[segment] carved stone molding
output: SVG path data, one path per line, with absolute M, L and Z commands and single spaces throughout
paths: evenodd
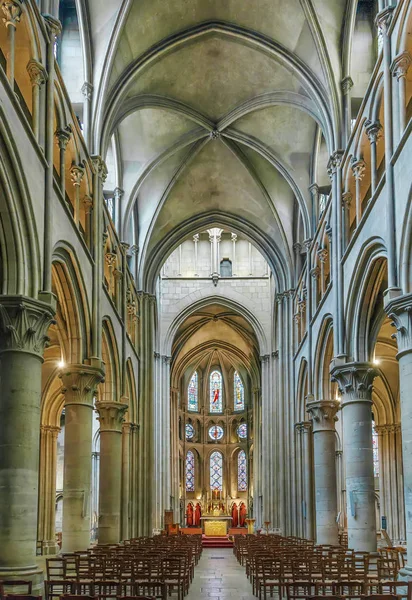
M 48 344 L 49 340 L 47 333 L 49 326 L 55 323 L 54 317 L 55 311 L 55 307 L 43 302 L 22 296 L 0 296 L 0 352 L 11 351 L 23 351 L 42 357 L 45 348 Z
M 72 134 L 72 130 L 70 125 L 68 125 L 63 129 L 57 129 L 55 133 L 56 140 L 60 150 L 66 150 L 68 144 L 70 140 Z
M 29 61 L 26 68 L 30 78 L 31 84 L 33 87 L 37 86 L 39 87 L 45 84 L 48 78 L 47 72 L 45 68 L 41 63 L 36 60 L 32 58 Z
M 375 121 L 367 120 L 365 123 L 365 130 L 368 137 L 370 143 L 377 143 L 381 139 L 382 135 L 383 127 L 379 121 Z
M 374 368 L 368 363 L 347 363 L 347 364 L 333 368 L 331 372 L 331 379 L 337 383 L 342 396 L 342 406 L 353 401 L 364 401 L 371 402 L 372 388 L 374 379 L 378 374 L 378 370 Z
M 335 423 L 338 419 L 336 414 L 340 407 L 339 401 L 333 400 L 321 400 L 319 401 L 312 401 L 307 403 L 306 408 L 307 412 L 310 414 L 314 433 L 321 431 L 335 431 Z
M 385 311 L 392 322 L 392 326 L 396 328 L 397 333 L 392 334 L 391 338 L 396 339 L 398 350 L 398 358 L 405 353 L 412 352 L 412 294 L 408 294 L 397 297 L 385 304 Z
M 399 424 L 384 424 L 382 425 L 375 425 L 375 430 L 377 434 L 381 436 L 398 433 L 401 431 L 401 425 Z
M 2 20 L 6 27 L 12 26 L 12 27 L 16 28 L 18 22 L 20 22 L 22 11 L 21 2 L 16 0 L 4 0 L 1 5 L 4 16 Z
M 407 51 L 406 51 L 396 56 L 392 64 L 392 69 L 394 76 L 396 76 L 398 81 L 403 78 L 406 78 L 407 73 L 411 64 L 412 60 L 411 54 Z
M 98 414 L 98 419 L 100 423 L 100 432 L 106 432 L 110 431 L 120 433 L 122 432 L 122 427 L 125 413 L 128 408 L 128 404 L 117 402 L 109 402 L 101 401 L 96 403 L 95 407 Z
M 363 179 L 365 172 L 366 168 L 366 164 L 364 160 L 362 159 L 353 158 L 351 164 L 352 171 L 354 175 L 355 179 L 360 181 Z
M 71 365 L 61 371 L 60 376 L 62 383 L 62 392 L 65 396 L 65 406 L 74 405 L 85 405 L 93 408 L 93 397 L 96 392 L 98 384 L 104 382 L 104 373 L 103 369 L 89 366 L 90 365 Z

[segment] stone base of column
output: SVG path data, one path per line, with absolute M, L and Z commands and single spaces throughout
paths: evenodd
M 4 569 L 0 568 L 0 580 L 27 580 L 32 582 L 32 594 L 36 596 L 39 595 L 43 596 L 44 588 L 44 572 L 36 565 L 27 567 L 11 568 Z M 8 588 L 8 593 L 15 594 L 21 593 L 21 586 L 16 586 L 16 588 Z
M 47 556 L 59 554 L 60 550 L 59 546 L 58 545 L 55 540 L 46 540 L 42 542 L 42 555 L 47 555 Z

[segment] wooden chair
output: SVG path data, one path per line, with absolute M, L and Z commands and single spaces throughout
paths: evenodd
M 40 596 L 29 594 L 7 594 L 3 597 L 5 598 L 9 598 L 13 600 L 42 600 L 42 596 Z
M 96 596 L 90 595 L 80 595 L 74 594 L 76 595 L 70 594 L 60 596 L 60 600 L 97 600 Z
M 316 585 L 312 582 L 305 582 L 289 582 L 284 584 L 286 591 L 287 600 L 292 600 L 305 599 L 309 596 L 316 593 Z
M 46 561 L 46 568 L 47 580 L 61 580 L 66 578 L 65 567 L 65 560 L 61 558 L 47 558 Z
M 163 558 L 161 564 L 161 569 L 162 581 L 166 584 L 169 595 L 177 589 L 178 600 L 183 600 L 184 595 L 185 585 L 184 562 L 179 558 Z
M 0 596 L 2 597 L 6 595 L 11 595 L 12 591 L 9 594 L 5 588 L 12 588 L 12 590 L 16 588 L 26 588 L 18 592 L 24 595 L 32 595 L 32 582 L 28 580 L 9 580 L 5 579 L 0 581 Z
M 118 600 L 156 600 L 156 597 L 154 596 L 144 596 L 138 595 L 140 596 L 118 596 Z
M 75 591 L 75 583 L 71 580 L 45 580 L 44 582 L 45 596 L 46 600 L 50 600 L 54 598 L 59 598 L 63 595 L 69 594 L 73 594 Z

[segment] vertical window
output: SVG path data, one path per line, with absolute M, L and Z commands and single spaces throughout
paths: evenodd
M 245 406 L 244 399 L 244 387 L 241 379 L 237 371 L 235 371 L 234 376 L 234 410 L 236 411 L 240 410 L 244 410 Z
M 372 435 L 373 455 L 374 476 L 379 478 L 379 453 L 378 438 L 378 434 L 375 427 L 375 423 L 376 422 L 372 421 Z
M 191 492 L 195 492 L 195 464 L 194 453 L 189 449 L 186 456 L 186 491 Z
M 222 453 L 216 451 L 211 454 L 210 461 L 210 489 L 222 491 L 223 487 L 223 462 Z
M 247 462 L 246 455 L 245 451 L 241 450 L 238 454 L 238 491 L 247 491 Z
M 215 413 L 221 413 L 223 409 L 222 392 L 222 374 L 218 371 L 213 371 L 210 376 L 210 412 Z
M 198 411 L 198 374 L 196 370 L 192 376 L 189 383 L 188 390 L 188 411 Z

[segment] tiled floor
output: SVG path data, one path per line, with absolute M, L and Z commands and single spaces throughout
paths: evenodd
M 205 548 L 199 563 L 195 568 L 195 575 L 188 595 L 185 600 L 204 600 L 208 599 L 219 600 L 231 599 L 244 600 L 256 600 L 252 593 L 252 588 L 245 574 L 245 569 L 239 565 L 234 556 L 233 549 L 224 548 L 222 549 L 215 549 Z

